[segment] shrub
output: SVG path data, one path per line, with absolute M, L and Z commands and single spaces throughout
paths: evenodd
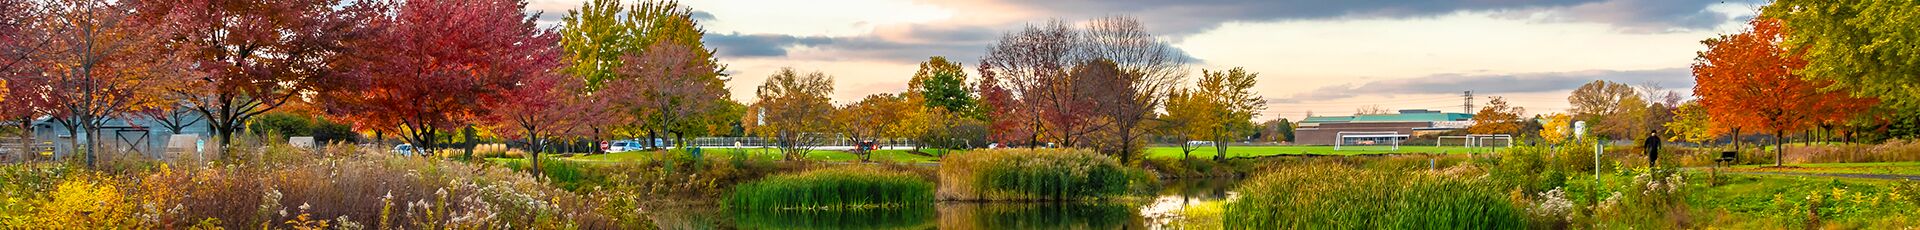
M 903 172 L 889 171 L 873 167 L 851 166 L 821 169 L 799 173 L 774 176 L 736 186 L 725 203 L 729 208 L 739 210 L 851 210 L 881 208 L 893 208 L 930 205 L 933 201 L 933 184 L 925 179 Z
M 1116 161 L 1106 156 L 1083 150 L 1041 149 L 992 149 L 971 151 L 946 157 L 939 171 L 940 181 L 939 197 L 943 200 L 1036 201 L 1051 201 L 1096 199 L 1122 195 L 1141 187 L 1158 185 L 1154 178 L 1143 171 L 1122 166 Z
M 1518 229 L 1526 226 L 1525 214 L 1504 194 L 1485 181 L 1452 177 L 1428 173 L 1364 170 L 1338 165 L 1309 165 L 1284 168 L 1244 182 L 1239 190 L 1242 197 L 1226 205 L 1223 217 L 1228 228 L 1247 229 L 1322 228 L 1453 229 L 1476 228 L 1501 229 Z

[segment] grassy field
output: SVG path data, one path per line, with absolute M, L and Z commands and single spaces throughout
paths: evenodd
M 620 162 L 643 161 L 653 157 L 654 153 L 646 151 L 631 151 L 617 153 L 586 155 L 577 155 L 573 157 L 551 158 L 555 159 L 596 163 L 611 163 Z M 875 150 L 871 161 L 884 161 L 906 163 L 934 162 L 939 158 L 908 153 L 907 150 Z M 808 160 L 825 161 L 858 161 L 857 155 L 845 151 L 829 150 L 814 150 L 808 154 Z M 703 153 L 707 155 L 724 154 L 748 154 L 754 157 L 764 157 L 770 159 L 777 159 L 781 157 L 778 151 L 774 149 L 742 149 L 736 152 L 732 149 L 705 149 Z
M 1913 207 L 1915 199 L 1911 199 L 1915 182 L 1862 179 L 1810 177 L 1773 175 L 1723 175 L 1713 187 L 1697 182 L 1689 185 L 1688 203 L 1695 211 L 1695 215 L 1707 216 L 1698 225 L 1727 227 L 1734 229 L 1756 229 L 1809 226 L 1825 226 L 1829 228 L 1876 228 L 1870 226 L 1909 226 L 1916 223 L 1905 212 Z
M 1869 174 L 1914 175 L 1920 175 L 1920 162 L 1874 162 L 1872 163 L 1823 163 L 1801 164 L 1790 164 L 1783 167 L 1770 167 L 1773 165 L 1747 165 L 1733 166 L 1729 170 L 1734 171 L 1757 172 L 1785 172 L 1808 173 L 1836 173 Z
M 1401 146 L 1398 150 L 1394 150 L 1389 147 L 1370 146 L 1354 147 L 1344 147 L 1340 150 L 1334 150 L 1334 146 L 1232 146 L 1227 149 L 1228 157 L 1253 157 L 1277 155 L 1317 154 L 1326 155 L 1348 155 L 1410 153 L 1454 154 L 1473 153 L 1488 153 L 1494 150 L 1489 148 L 1478 148 L 1422 146 Z M 1147 150 L 1149 158 L 1176 158 L 1182 156 L 1182 151 L 1180 147 L 1151 147 Z M 1208 158 L 1214 156 L 1216 152 L 1212 147 L 1203 147 L 1192 152 L 1192 156 L 1198 158 Z
M 1346 147 L 1341 150 L 1334 150 L 1334 146 L 1235 146 L 1228 149 L 1229 157 L 1254 157 L 1280 155 L 1316 154 L 1325 155 L 1397 154 L 1423 153 L 1442 154 L 1489 153 L 1494 149 L 1486 148 L 1443 147 L 1427 146 L 1402 146 L 1397 151 L 1387 147 L 1367 146 L 1359 147 Z M 585 155 L 553 159 L 598 163 L 607 163 L 645 160 L 651 157 L 651 152 L 636 151 L 618 153 Z M 876 150 L 871 160 L 905 163 L 914 163 L 935 162 L 939 158 L 909 153 L 905 150 Z M 819 161 L 854 161 L 858 159 L 856 155 L 845 151 L 831 150 L 815 150 L 809 154 L 808 159 Z M 777 160 L 781 157 L 776 149 L 742 149 L 738 152 L 733 149 L 706 149 L 704 154 L 729 154 L 744 153 L 756 157 L 764 157 Z M 1177 158 L 1183 155 L 1180 147 L 1148 147 L 1148 157 L 1157 158 Z M 1198 158 L 1211 158 L 1216 151 L 1212 148 L 1199 148 L 1192 152 L 1192 156 Z

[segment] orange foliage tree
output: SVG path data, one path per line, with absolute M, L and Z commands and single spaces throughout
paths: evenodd
M 1805 66 L 1806 62 L 1796 55 L 1791 55 L 1780 43 L 1783 33 L 1779 20 L 1760 18 L 1750 22 L 1750 30 L 1741 34 L 1726 35 L 1702 41 L 1709 49 L 1699 53 L 1692 68 L 1697 82 L 1694 91 L 1707 111 L 1710 120 L 1739 134 L 1739 130 L 1764 131 L 1775 135 L 1776 158 L 1784 156 L 1784 149 L 1779 147 L 1786 133 L 1804 130 L 1824 122 L 1845 119 L 1874 104 L 1878 100 L 1851 97 L 1843 92 L 1823 92 L 1819 90 L 1832 82 L 1807 80 L 1792 72 Z

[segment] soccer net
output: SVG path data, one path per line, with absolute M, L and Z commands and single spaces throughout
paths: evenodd
M 1467 147 L 1488 147 L 1492 148 L 1507 147 L 1512 147 L 1513 143 L 1513 139 L 1511 135 L 1503 134 L 1493 134 L 1489 135 L 1468 135 L 1469 140 Z
M 1396 132 L 1372 132 L 1350 131 L 1337 132 L 1335 137 L 1339 140 L 1335 143 L 1334 150 L 1350 150 L 1355 147 L 1379 148 L 1384 147 L 1394 150 L 1398 150 L 1400 145 L 1409 135 Z
M 1435 147 L 1449 146 L 1453 146 L 1468 147 L 1470 144 L 1470 138 L 1467 136 L 1438 136 L 1435 140 Z

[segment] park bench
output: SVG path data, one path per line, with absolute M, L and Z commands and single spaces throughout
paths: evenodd
M 1720 152 L 1720 156 L 1713 160 L 1717 163 L 1727 164 L 1737 160 L 1737 152 L 1733 151 L 1724 151 Z

